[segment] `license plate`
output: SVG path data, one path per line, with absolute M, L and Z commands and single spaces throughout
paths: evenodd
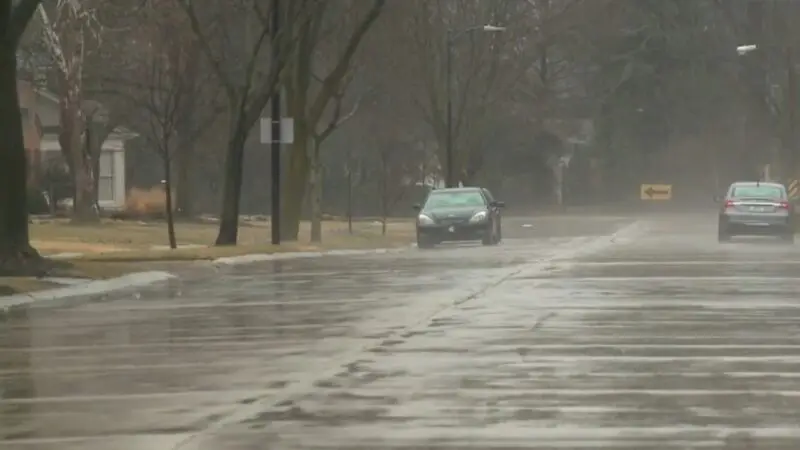
M 751 207 L 750 210 L 756 212 L 765 212 L 769 209 L 766 207 Z
M 455 228 L 454 226 L 450 226 L 448 229 L 448 231 L 452 233 L 455 232 Z

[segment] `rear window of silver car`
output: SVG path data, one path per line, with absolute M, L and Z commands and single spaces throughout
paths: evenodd
M 771 199 L 782 199 L 786 196 L 782 188 L 775 186 L 733 186 L 731 193 L 731 197 L 736 198 L 748 198 Z

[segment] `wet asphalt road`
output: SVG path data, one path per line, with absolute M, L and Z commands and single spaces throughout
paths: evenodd
M 57 308 L 41 306 L 17 310 L 0 323 L 0 449 L 31 450 L 470 449 L 796 449 L 800 444 L 800 248 L 762 239 L 716 244 L 712 216 L 674 215 L 642 218 L 553 218 L 533 220 L 534 228 L 523 228 L 524 219 L 506 221 L 506 240 L 500 247 L 455 246 L 396 254 L 291 260 L 197 272 L 182 280 Z

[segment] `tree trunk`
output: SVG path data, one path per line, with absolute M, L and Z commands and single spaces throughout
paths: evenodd
M 171 249 L 177 249 L 177 244 L 175 232 L 174 217 L 172 197 L 172 191 L 171 158 L 169 154 L 163 155 L 164 171 L 165 202 L 166 216 L 167 220 L 168 236 L 169 245 Z M 168 143 L 165 142 L 165 148 L 167 148 Z
M 311 231 L 310 238 L 311 242 L 317 243 L 322 241 L 322 171 L 320 159 L 320 143 L 315 139 L 313 139 L 312 153 L 311 158 L 310 188 L 311 202 Z
M 382 235 L 386 236 L 387 230 L 387 222 L 389 207 L 389 191 L 388 186 L 389 170 L 388 157 L 384 154 L 381 159 L 381 182 L 380 195 L 381 197 Z
M 350 160 L 348 160 L 347 179 L 347 207 L 348 233 L 352 235 L 353 233 L 353 186 L 352 173 L 353 169 Z
M 0 152 L 0 177 L 5 185 L 0 190 L 0 274 L 8 274 L 18 272 L 32 264 L 38 263 L 41 259 L 38 254 L 29 244 L 27 204 L 27 168 L 17 87 L 16 49 L 7 42 L 0 42 L 0 133 L 3 137 L 4 150 Z
M 85 149 L 85 145 L 81 136 L 84 130 L 84 125 L 80 105 L 80 99 L 74 89 L 66 89 L 67 93 L 61 100 L 60 110 L 61 128 L 59 135 L 59 142 L 64 157 L 68 164 L 72 178 L 74 192 L 73 199 L 73 220 L 80 222 L 89 222 L 98 219 L 94 205 L 94 198 L 91 162 Z
M 215 246 L 236 245 L 238 240 L 238 224 L 243 173 L 244 151 L 244 145 L 247 133 L 235 128 L 230 131 L 231 138 L 227 148 L 225 167 L 225 176 L 222 199 L 222 211 L 219 230 Z M 240 122 L 237 117 L 231 117 L 231 127 L 236 127 Z
M 281 217 L 281 239 L 285 241 L 297 241 L 302 207 L 306 192 L 307 180 L 310 166 L 309 155 L 307 151 L 309 140 L 304 124 L 297 123 L 299 119 L 295 118 L 295 138 L 289 158 L 288 167 L 282 191 L 282 205 L 283 209 Z

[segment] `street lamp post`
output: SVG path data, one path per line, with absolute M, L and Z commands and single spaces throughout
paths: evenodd
M 445 75 L 446 79 L 446 175 L 446 187 L 455 187 L 453 136 L 452 97 L 452 70 L 453 48 L 457 39 L 469 33 L 477 31 L 492 32 L 503 32 L 507 28 L 491 25 L 484 25 L 457 31 L 450 29 L 447 30 Z

